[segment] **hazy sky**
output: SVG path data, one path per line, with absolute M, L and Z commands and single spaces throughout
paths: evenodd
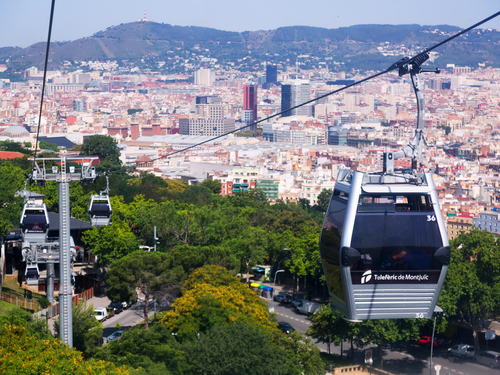
M 135 21 L 143 16 L 145 10 L 150 21 L 160 22 L 183 26 L 200 26 L 232 31 L 263 30 L 275 29 L 279 27 L 300 25 L 330 28 L 336 28 L 359 24 L 388 24 L 453 25 L 465 28 L 495 13 L 500 11 L 500 0 L 423 0 L 415 1 L 375 0 L 206 0 L 180 0 L 176 1 L 156 0 L 80 0 L 56 0 L 52 41 L 67 41 L 89 36 L 110 26 Z M 11 46 L 25 47 L 47 39 L 51 0 L 0 0 L 0 47 Z M 500 29 L 500 16 L 481 27 Z

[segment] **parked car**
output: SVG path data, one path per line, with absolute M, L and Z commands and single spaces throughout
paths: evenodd
M 301 299 L 297 299 L 292 302 L 293 307 L 297 308 L 300 305 L 305 301 L 307 300 Z
M 276 295 L 274 295 L 273 300 L 282 303 L 291 303 L 292 301 L 292 296 L 288 294 L 281 292 L 280 292 Z
M 94 310 L 94 315 L 97 320 L 101 322 L 105 321 L 107 317 L 107 312 L 106 308 L 102 307 L 96 307 Z
M 484 351 L 477 354 L 475 354 L 474 359 L 476 362 L 490 367 L 491 368 L 496 368 L 500 366 L 499 357 L 500 357 L 500 353 L 492 351 Z
M 110 341 L 119 340 L 123 332 L 124 331 L 118 330 L 120 331 L 116 331 L 106 338 L 109 343 Z
M 295 330 L 289 323 L 285 322 L 278 322 L 278 328 L 282 331 L 287 334 L 289 334 L 295 331 Z
M 106 316 L 108 319 L 115 315 L 114 309 L 113 307 L 109 307 L 109 306 L 105 308 L 107 312 L 107 316 Z
M 322 304 L 320 303 L 315 302 L 306 300 L 303 300 L 296 308 L 297 313 L 305 314 L 307 315 L 311 315 L 322 308 Z
M 430 347 L 431 343 L 431 337 L 427 336 L 422 336 L 417 342 L 417 344 Z M 434 338 L 433 347 L 439 347 L 440 345 L 440 344 L 439 340 L 435 339 Z
M 470 358 L 474 357 L 475 354 L 475 350 L 473 346 L 464 344 L 460 344 L 452 347 L 448 349 L 448 353 L 462 358 Z
M 109 305 L 110 308 L 111 306 L 114 310 L 114 314 L 118 314 L 123 311 L 123 306 L 121 302 L 111 302 Z

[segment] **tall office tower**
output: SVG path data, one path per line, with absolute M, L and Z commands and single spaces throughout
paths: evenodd
M 271 65 L 267 64 L 266 67 L 266 87 L 269 87 L 273 85 L 277 84 L 277 66 L 275 65 Z
M 295 80 L 295 81 L 282 82 L 281 111 L 287 111 L 281 117 L 294 116 L 313 116 L 313 105 L 308 105 L 288 111 L 287 110 L 305 102 L 309 101 L 310 95 L 310 82 L 307 80 Z
M 244 122 L 248 125 L 258 120 L 257 119 L 257 85 L 253 83 L 245 83 L 243 88 L 244 90 L 243 101 L 242 122 Z M 257 134 L 257 125 L 253 125 L 251 128 L 247 128 L 247 130 L 252 130 L 255 137 Z
M 214 84 L 215 80 L 215 72 L 210 69 L 200 69 L 194 73 L 194 83 L 197 85 L 211 86 Z

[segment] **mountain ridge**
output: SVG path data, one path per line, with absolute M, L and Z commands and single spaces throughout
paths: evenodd
M 275 29 L 238 32 L 195 26 L 180 26 L 151 22 L 132 22 L 114 26 L 77 40 L 51 43 L 50 54 L 50 69 L 61 68 L 65 61 L 124 60 L 171 60 L 174 55 L 200 60 L 204 58 L 217 59 L 219 64 L 240 63 L 244 59 L 251 60 L 240 65 L 242 69 L 251 67 L 250 61 L 257 63 L 265 60 L 272 63 L 293 64 L 300 55 L 309 55 L 311 59 L 332 61 L 325 63 L 333 70 L 339 70 L 342 66 L 354 69 L 379 69 L 405 53 L 419 52 L 445 39 L 461 29 L 455 26 L 443 25 L 436 26 L 411 24 L 407 25 L 357 25 L 332 29 L 309 26 L 288 26 Z M 500 32 L 488 29 L 476 29 L 439 49 L 440 63 L 473 64 L 488 62 L 493 66 L 498 66 L 500 52 L 492 46 L 500 42 Z M 42 67 L 47 43 L 39 42 L 25 48 L 7 47 L 0 48 L 0 62 L 13 69 L 21 69 L 33 66 Z M 387 49 L 386 57 L 379 49 L 383 47 Z M 165 64 L 168 70 L 171 65 Z M 183 69 L 178 65 L 177 70 Z

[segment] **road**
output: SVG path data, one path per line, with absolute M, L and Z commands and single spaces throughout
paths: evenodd
M 118 330 L 115 327 L 118 322 L 120 325 L 120 330 L 125 330 L 129 329 L 144 320 L 144 312 L 143 314 L 144 302 L 139 301 L 127 309 L 118 314 L 116 314 L 112 317 L 103 322 L 103 338 L 106 338 L 114 332 Z M 154 310 L 152 304 L 150 304 L 148 316 L 154 315 Z
M 430 358 L 430 348 L 424 348 L 417 345 L 405 342 L 402 342 L 384 346 L 384 370 L 385 370 L 397 375 L 436 375 L 435 370 L 431 372 L 428 366 Z M 433 365 L 441 365 L 440 375 L 469 375 L 500 374 L 500 371 L 496 369 L 491 369 L 485 366 L 475 363 L 471 360 L 464 360 L 451 356 L 446 355 L 448 346 L 441 348 L 435 348 L 433 354 Z M 290 323 L 298 332 L 305 332 L 311 323 L 307 316 L 296 313 L 290 305 L 285 305 L 274 302 L 274 310 L 277 315 L 277 320 Z M 364 351 L 355 347 L 354 352 L 355 363 L 363 363 L 364 357 Z M 350 344 L 345 340 L 343 347 L 343 355 L 350 356 Z M 340 355 L 340 348 L 331 344 L 331 353 Z M 327 352 L 328 349 L 326 344 L 316 343 L 320 350 Z M 371 348 L 376 356 L 376 346 L 366 347 Z M 267 301 L 271 307 L 273 302 Z

